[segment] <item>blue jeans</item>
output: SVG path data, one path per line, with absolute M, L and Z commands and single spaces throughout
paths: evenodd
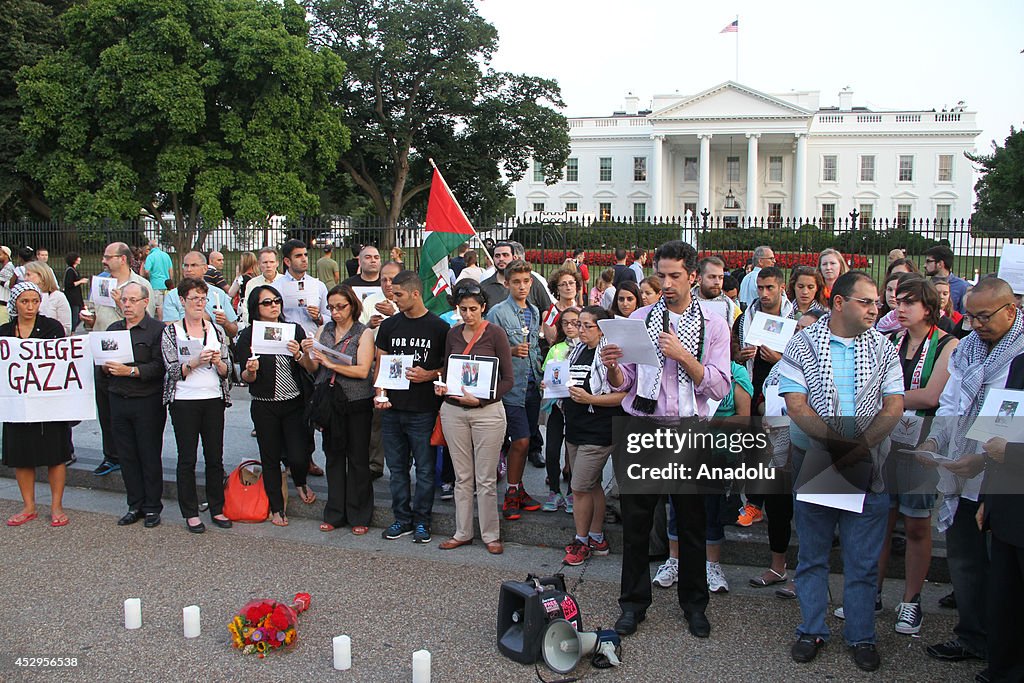
M 796 528 L 799 539 L 799 555 L 795 578 L 802 618 L 796 634 L 829 639 L 829 629 L 825 622 L 828 600 L 829 559 L 834 531 L 838 524 L 844 573 L 843 605 L 845 614 L 844 638 L 848 645 L 876 642 L 874 610 L 878 569 L 878 558 L 884 541 L 890 500 L 886 494 L 867 493 L 861 514 L 795 501 L 794 508 Z
M 416 523 L 430 527 L 434 490 L 435 449 L 429 442 L 437 416 L 436 412 L 424 413 L 398 410 L 391 408 L 381 412 L 381 437 L 390 476 L 390 490 L 395 521 L 403 525 Z M 416 480 L 415 496 L 411 496 L 410 464 L 415 466 Z

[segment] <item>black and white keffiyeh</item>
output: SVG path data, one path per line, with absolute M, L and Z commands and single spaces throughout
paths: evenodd
M 590 394 L 596 396 L 615 392 L 608 379 L 607 368 L 601 361 L 601 352 L 607 344 L 607 340 L 603 335 L 594 351 L 594 355 L 589 375 L 589 384 L 587 388 Z M 567 358 L 570 367 L 577 363 L 579 358 L 588 347 L 585 343 L 577 343 L 569 349 Z M 594 407 L 590 404 L 588 412 L 594 413 Z
M 796 320 L 810 312 L 818 310 L 827 312 L 828 309 L 816 300 L 813 300 L 807 310 L 808 311 L 800 312 L 794 301 L 788 317 L 792 319 Z
M 670 328 L 670 313 L 663 299 L 659 299 L 648 313 L 645 322 L 648 334 L 654 346 L 660 362 L 657 367 L 638 365 L 636 382 L 637 392 L 632 407 L 639 412 L 650 415 L 654 413 L 661 387 L 666 358 L 658 343 L 659 335 Z M 682 315 L 680 325 L 674 331 L 682 346 L 697 358 L 701 360 L 704 344 L 705 324 L 703 311 L 696 299 L 692 298 L 690 304 Z M 692 391 L 692 380 L 681 365 L 677 364 L 677 380 L 681 397 L 685 391 Z
M 842 412 L 839 394 L 834 379 L 830 347 L 831 333 L 829 326 L 830 314 L 826 314 L 814 324 L 794 336 L 788 345 L 781 362 L 801 371 L 806 383 L 808 404 L 825 423 L 836 432 L 842 433 Z M 854 418 L 858 436 L 870 425 L 881 409 L 883 401 L 882 387 L 886 369 L 899 362 L 897 350 L 884 336 L 871 327 L 855 338 L 855 411 Z

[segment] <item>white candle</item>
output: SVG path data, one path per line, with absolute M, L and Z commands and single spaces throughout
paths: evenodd
M 195 638 L 200 636 L 201 632 L 200 610 L 199 606 L 194 605 L 183 608 L 184 638 Z
M 413 653 L 413 683 L 430 683 L 431 677 L 431 653 L 426 650 L 418 650 Z
M 124 601 L 124 618 L 125 628 L 131 630 L 137 629 L 141 627 L 142 623 L 141 600 L 138 598 L 131 598 Z
M 351 640 L 349 636 L 345 635 L 341 635 L 333 638 L 333 666 L 335 670 L 347 670 L 351 668 Z

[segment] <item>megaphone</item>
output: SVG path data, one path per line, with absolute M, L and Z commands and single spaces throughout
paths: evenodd
M 587 632 L 577 631 L 573 624 L 564 619 L 554 619 L 547 624 L 542 641 L 541 652 L 546 665 L 553 671 L 560 674 L 566 674 L 574 670 L 584 656 L 591 655 L 596 653 L 607 660 L 606 666 L 618 666 L 620 662 L 615 650 L 620 641 L 617 634 L 613 631 Z

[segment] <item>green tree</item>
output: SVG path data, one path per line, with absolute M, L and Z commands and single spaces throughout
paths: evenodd
M 228 216 L 252 223 L 264 222 L 272 214 L 296 215 L 318 211 L 318 191 L 349 140 L 337 107 L 328 100 L 341 81 L 344 65 L 334 53 L 310 50 L 304 9 L 290 0 L 93 0 L 72 6 L 62 17 L 66 47 L 19 73 L 19 92 L 24 108 L 22 123 L 27 147 L 20 164 L 44 185 L 48 197 L 67 218 L 81 222 L 147 216 L 160 223 L 180 253 L 191 245 L 201 249 L 206 231 Z
M 34 65 L 41 59 L 59 48 L 62 41 L 62 34 L 56 17 L 68 6 L 68 0 L 0 0 L 0 33 L 4 38 L 0 42 L 0 216 L 10 219 L 26 213 L 42 219 L 50 218 L 50 210 L 37 184 L 18 168 L 17 161 L 24 151 L 24 134 L 18 129 L 22 112 L 21 105 L 17 95 L 15 76 L 21 67 Z
M 1024 223 L 1024 130 L 1016 130 L 1012 126 L 1002 148 L 993 140 L 991 154 L 985 155 L 965 154 L 969 159 L 980 166 L 981 177 L 974 186 L 977 197 L 972 225 L 991 232 L 1013 228 L 1019 229 Z
M 532 76 L 497 72 L 487 66 L 497 46 L 497 30 L 477 13 L 472 0 L 306 0 L 314 22 L 314 40 L 332 49 L 348 64 L 340 101 L 346 112 L 345 123 L 352 132 L 352 147 L 340 158 L 339 167 L 372 202 L 377 215 L 393 228 L 408 205 L 422 216 L 432 175 L 427 160 L 433 157 L 467 214 L 498 212 L 509 194 L 510 182 L 522 178 L 530 158 L 540 161 L 545 177 L 556 183 L 569 152 L 568 123 L 555 109 L 563 106 L 557 82 Z

